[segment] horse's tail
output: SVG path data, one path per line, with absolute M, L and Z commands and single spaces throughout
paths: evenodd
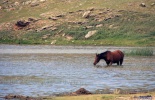
M 120 60 L 120 64 L 121 66 L 124 60 L 124 53 L 122 51 L 118 50 L 118 52 L 121 56 Z

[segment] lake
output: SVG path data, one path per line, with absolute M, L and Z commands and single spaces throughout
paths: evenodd
M 100 61 L 95 67 L 93 64 L 95 56 L 95 53 L 100 53 L 107 50 L 114 50 L 118 49 L 124 51 L 134 48 L 135 47 L 115 47 L 111 46 L 107 47 L 103 46 L 63 46 L 41 45 L 0 45 L 0 97 L 4 97 L 5 95 L 12 94 L 16 94 L 28 96 L 51 96 L 49 95 L 59 94 L 67 92 L 73 92 L 80 88 L 84 88 L 92 92 L 102 89 L 108 89 L 112 91 L 118 88 L 125 90 L 146 91 L 150 90 L 155 89 L 155 56 L 145 57 L 141 57 L 125 56 L 124 63 L 123 61 L 123 66 L 117 66 L 114 64 L 113 66 L 107 67 L 105 61 Z M 155 50 L 155 48 L 152 49 Z

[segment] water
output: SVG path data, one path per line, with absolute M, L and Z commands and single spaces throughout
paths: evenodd
M 45 45 L 47 46 L 39 45 L 35 46 L 31 45 L 24 46 L 16 45 L 0 45 L 0 97 L 10 94 L 16 94 L 28 96 L 48 96 L 61 93 L 68 92 L 72 92 L 82 87 L 88 90 L 93 92 L 99 89 L 108 89 L 113 90 L 119 88 L 126 90 L 131 89 L 138 91 L 155 89 L 155 56 L 149 57 L 125 57 L 124 62 L 122 67 L 114 65 L 110 67 L 105 67 L 106 65 L 105 61 L 100 61 L 97 67 L 94 67 L 93 64 L 95 53 L 99 53 L 108 50 L 112 50 L 119 49 L 124 51 L 125 50 L 131 49 L 131 47 L 107 47 L 99 46 L 101 47 L 95 46 L 97 47 L 87 46 L 84 47 L 80 46 L 55 46 Z

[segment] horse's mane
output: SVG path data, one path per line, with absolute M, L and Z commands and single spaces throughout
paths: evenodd
M 109 52 L 111 51 L 106 51 L 100 54 L 100 56 L 102 56 L 108 53 Z

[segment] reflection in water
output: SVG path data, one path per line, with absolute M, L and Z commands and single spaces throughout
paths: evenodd
M 117 88 L 126 89 L 134 89 L 138 91 L 143 90 L 149 90 L 154 89 L 155 85 L 155 57 L 125 57 L 125 62 L 124 60 L 123 66 L 118 66 L 114 65 L 106 68 L 106 64 L 104 61 L 100 61 L 97 66 L 98 67 L 93 66 L 94 54 L 90 53 L 85 54 L 75 53 L 76 54 L 51 53 L 47 54 L 47 53 L 5 53 L 3 54 L 1 51 L 0 55 L 0 96 L 4 96 L 11 93 L 29 96 L 40 96 L 51 95 L 56 93 L 71 92 L 76 90 L 82 87 L 86 88 L 87 90 L 94 91 L 98 89 L 108 89 L 112 90 Z M 39 46 L 35 47 L 32 46 L 34 51 L 32 52 L 37 52 Z M 93 52 L 96 50 L 90 50 L 91 47 L 88 47 L 89 52 Z M 80 46 L 80 50 L 84 52 L 87 48 L 82 49 Z M 30 48 L 28 47 L 24 47 L 24 52 L 25 51 Z M 9 46 L 4 48 L 6 49 L 14 48 Z M 23 47 L 18 46 L 18 49 L 23 49 Z M 45 47 L 50 48 L 52 51 L 52 47 Z

